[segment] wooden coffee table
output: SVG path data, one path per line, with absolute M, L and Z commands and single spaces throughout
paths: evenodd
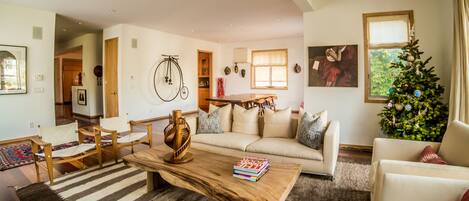
M 281 163 L 272 163 L 269 171 L 257 182 L 252 182 L 239 179 L 232 176 L 233 170 L 233 164 L 241 158 L 221 155 L 191 148 L 190 151 L 193 154 L 194 160 L 188 163 L 182 164 L 170 164 L 163 161 L 163 156 L 172 150 L 165 145 L 160 145 L 153 148 L 123 157 L 124 162 L 128 165 L 142 169 L 147 172 L 147 187 L 148 191 L 152 191 L 167 182 L 175 186 L 197 192 L 210 198 L 217 200 L 270 200 L 272 201 L 285 200 L 299 177 L 301 170 L 301 166 L 297 164 Z

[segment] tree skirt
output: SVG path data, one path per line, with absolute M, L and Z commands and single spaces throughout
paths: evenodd
M 37 201 L 46 200 L 50 201 L 73 200 L 141 200 L 172 201 L 181 200 L 204 201 L 209 199 L 200 194 L 176 187 L 172 186 L 168 186 L 146 194 L 146 173 L 141 170 L 120 163 L 115 165 L 108 165 L 101 169 L 93 168 L 66 175 L 56 179 L 54 185 L 50 185 L 47 183 L 39 183 L 30 185 L 17 190 L 17 195 L 21 201 Z M 286 200 L 290 201 L 296 200 L 335 201 L 370 201 L 370 196 L 368 182 L 368 176 L 370 165 L 342 161 L 337 164 L 336 176 L 333 181 L 313 175 L 301 174 L 291 193 Z

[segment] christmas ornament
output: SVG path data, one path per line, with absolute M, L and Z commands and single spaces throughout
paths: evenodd
M 414 91 L 414 96 L 419 97 L 423 94 L 422 93 L 421 91 L 417 89 L 417 90 Z
M 410 55 L 407 56 L 407 61 L 412 62 L 415 60 L 414 56 Z
M 401 111 L 403 109 L 403 105 L 399 103 L 395 104 L 395 106 L 396 110 Z
M 408 111 L 409 111 L 413 108 L 412 107 L 410 104 L 406 104 L 405 106 L 405 110 Z
M 388 110 L 389 109 L 392 108 L 393 105 L 392 102 L 389 102 L 387 105 Z
M 396 88 L 394 87 L 392 87 L 388 89 L 388 93 L 391 95 L 392 94 L 396 91 Z

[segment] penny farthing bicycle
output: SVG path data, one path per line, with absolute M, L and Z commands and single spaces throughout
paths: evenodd
M 181 69 L 178 63 L 178 55 L 161 55 L 165 58 L 159 63 L 154 72 L 153 81 L 154 89 L 157 95 L 161 100 L 165 102 L 169 102 L 175 100 L 178 96 L 185 101 L 188 97 L 189 93 L 187 86 L 184 85 L 183 74 Z

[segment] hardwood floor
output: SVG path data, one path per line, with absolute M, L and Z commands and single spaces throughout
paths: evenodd
M 0 171 L 0 201 L 14 201 L 18 200 L 15 193 L 15 187 L 22 187 L 36 182 L 35 168 L 33 164 L 28 165 L 3 171 Z M 339 156 L 342 157 L 369 164 L 371 160 L 371 153 L 367 152 L 348 150 L 340 150 Z M 164 126 L 168 124 L 168 120 L 162 120 L 154 123 L 153 145 L 159 145 L 163 143 L 163 137 L 162 133 Z M 54 176 L 57 177 L 63 174 L 79 170 L 79 164 L 75 166 L 71 164 L 54 165 Z M 42 163 L 40 169 L 41 181 L 47 181 L 47 171 L 45 167 L 45 163 Z M 93 158 L 88 158 L 83 162 L 88 166 L 92 166 L 97 164 L 97 160 Z M 120 156 L 122 156 L 130 154 L 130 147 L 121 150 Z M 104 154 L 104 161 L 109 162 L 113 162 L 113 158 L 108 154 Z M 135 151 L 143 150 L 148 148 L 148 146 L 142 145 L 135 146 Z

